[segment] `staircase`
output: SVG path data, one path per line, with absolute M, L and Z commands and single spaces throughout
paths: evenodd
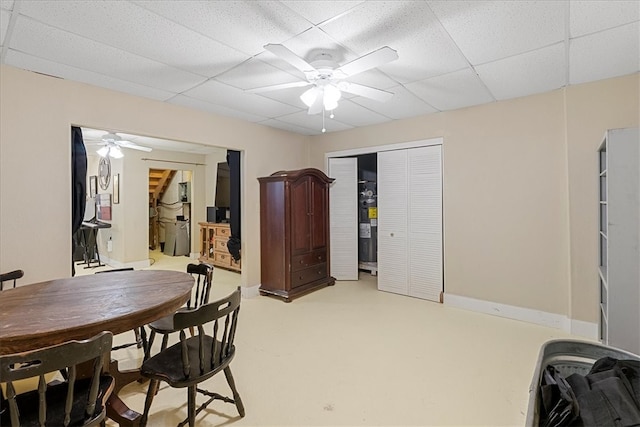
M 150 209 L 149 226 L 149 245 L 150 249 L 155 250 L 159 243 L 159 216 L 157 208 L 158 208 L 159 201 L 169 185 L 176 172 L 175 170 L 163 169 L 149 169 L 149 205 Z

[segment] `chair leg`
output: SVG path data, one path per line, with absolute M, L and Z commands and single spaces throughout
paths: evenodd
M 196 386 L 194 385 L 188 387 L 188 413 L 189 427 L 195 427 L 196 405 L 196 397 L 197 393 Z
M 152 328 L 150 334 L 150 335 L 145 347 L 144 356 L 144 361 L 149 360 L 150 356 L 152 345 L 154 341 L 156 333 Z
M 228 383 L 232 391 L 234 400 L 238 411 L 241 417 L 245 417 L 245 409 L 243 403 L 239 394 L 236 388 L 234 379 L 229 366 L 224 369 L 224 373 Z
M 149 412 L 152 402 L 159 388 L 159 380 L 151 379 L 149 385 L 145 402 L 144 411 L 141 419 L 140 426 L 145 427 L 147 424 Z
M 163 334 L 163 339 L 162 343 L 161 350 L 162 351 L 166 349 L 168 345 L 168 340 L 169 334 Z

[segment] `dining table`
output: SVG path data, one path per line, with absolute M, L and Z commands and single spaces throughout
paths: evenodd
M 174 312 L 189 300 L 195 280 L 189 274 L 177 271 L 157 270 L 139 270 L 135 271 L 118 271 L 107 274 L 94 274 L 45 281 L 2 291 L 0 295 L 0 355 L 24 352 L 58 344 L 71 340 L 87 339 L 103 331 L 109 331 L 116 335 L 150 323 Z M 107 404 L 107 416 L 121 425 L 138 426 L 141 418 L 139 413 L 127 407 L 118 396 L 118 391 L 127 384 L 140 379 L 139 369 L 119 370 L 117 360 L 112 359 L 106 368 L 116 381 L 115 388 Z

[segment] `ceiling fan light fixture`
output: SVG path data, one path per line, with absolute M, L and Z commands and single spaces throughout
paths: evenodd
M 123 157 L 124 155 L 121 149 L 117 146 L 114 146 L 109 149 L 109 156 L 115 159 L 119 159 Z
M 106 146 L 104 146 L 98 150 L 97 149 L 97 154 L 102 157 L 106 157 L 109 153 L 110 150 L 108 146 L 104 145 Z
M 303 93 L 300 97 L 302 101 L 307 107 L 311 107 L 314 103 L 317 97 L 321 95 L 321 91 L 318 87 L 314 86 Z
M 338 101 L 341 97 L 341 92 L 335 85 L 329 84 L 324 87 L 323 102 L 324 106 L 326 110 L 334 110 L 338 105 Z

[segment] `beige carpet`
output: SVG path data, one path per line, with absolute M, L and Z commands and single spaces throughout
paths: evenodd
M 246 409 L 246 418 L 239 418 L 234 405 L 216 401 L 197 417 L 197 426 L 379 426 L 429 426 L 452 425 L 516 426 L 524 424 L 529 396 L 528 391 L 539 348 L 548 339 L 570 337 L 558 330 L 452 308 L 426 301 L 377 291 L 375 278 L 363 272 L 358 282 L 339 282 L 287 304 L 269 297 L 243 299 L 236 341 L 237 355 L 231 366 Z M 186 389 L 171 389 L 164 383 L 153 403 L 149 425 L 155 426 L 175 425 L 186 417 Z M 227 295 L 239 284 L 240 275 L 216 268 L 212 299 Z M 130 407 L 141 412 L 143 408 L 146 386 L 135 383 L 124 388 L 120 395 Z M 165 257 L 159 254 L 152 268 L 183 269 L 190 260 L 185 257 Z M 127 367 L 136 367 L 143 353 L 134 348 L 118 352 L 117 357 Z M 229 391 L 223 376 L 205 382 L 209 388 L 224 394 Z M 116 341 L 132 341 L 132 333 L 117 336 Z

